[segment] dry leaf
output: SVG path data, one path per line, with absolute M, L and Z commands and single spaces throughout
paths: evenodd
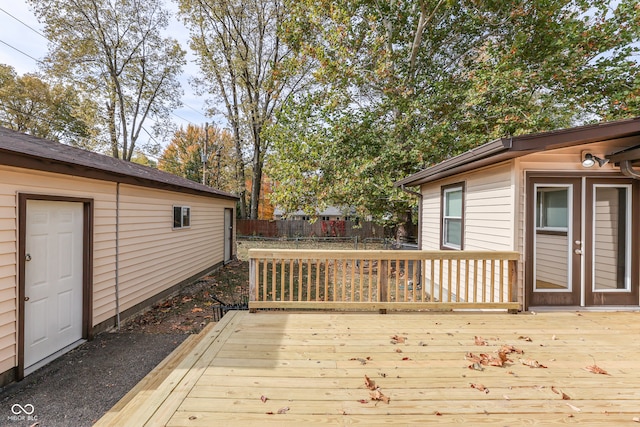
M 557 340 L 557 339 L 556 335 L 553 335 L 551 339 L 553 340 Z
M 561 390 L 556 388 L 557 387 L 553 386 L 551 388 L 552 392 L 553 392 L 560 395 L 563 400 L 571 400 L 570 396 L 569 396 Z
M 381 401 L 388 404 L 390 402 L 390 398 L 386 396 L 378 389 L 375 390 L 370 392 L 371 400 L 377 401 Z
M 539 363 L 538 361 L 531 359 L 519 359 L 520 363 L 526 366 L 528 366 L 532 368 L 546 368 L 548 367 L 544 365 Z
M 474 336 L 475 345 L 481 346 L 485 346 L 487 345 L 487 341 L 485 340 L 480 336 Z
M 530 337 L 526 336 L 519 336 L 518 339 L 523 340 L 528 342 L 532 342 L 532 339 Z
M 504 352 L 508 354 L 511 353 L 524 354 L 524 351 L 515 347 L 511 345 L 503 345 L 500 350 L 500 351 Z
M 376 388 L 375 382 L 372 380 L 366 375 L 365 376 L 365 385 L 368 389 L 373 390 L 377 389 Z
M 435 410 L 434 415 L 438 416 L 442 416 L 442 413 L 438 412 L 440 411 L 436 411 Z
M 567 403 L 565 404 L 568 406 L 576 412 L 581 412 L 581 409 L 571 404 Z
M 633 417 L 632 420 L 634 422 L 640 423 L 640 417 Z
M 266 403 L 266 402 L 268 399 L 266 396 L 262 395 L 261 397 L 261 401 L 264 403 Z
M 194 313 L 201 312 L 204 310 L 202 308 L 196 307 L 191 310 L 193 314 Z
M 362 404 L 367 404 L 369 401 L 365 399 L 361 399 L 357 401 Z
M 403 357 L 402 360 L 405 361 L 412 360 L 408 357 Z
M 284 408 L 280 408 L 277 412 L 279 414 L 283 414 L 287 413 L 290 409 L 289 407 L 282 407 Z
M 395 335 L 391 337 L 391 342 L 392 344 L 396 344 L 405 343 L 406 339 L 406 337 L 404 337 L 397 335 Z
M 471 386 L 471 388 L 478 389 L 476 390 L 482 391 L 486 394 L 488 394 L 490 390 L 483 385 L 478 383 L 473 383 L 469 386 Z
M 402 349 L 398 348 L 395 350 L 397 353 L 402 353 L 403 352 Z
M 503 395 L 503 398 L 506 400 L 510 401 L 510 397 L 507 395 Z
M 611 375 L 608 372 L 594 364 L 586 367 L 584 369 L 595 374 Z
M 477 362 L 475 362 L 467 367 L 470 369 L 471 369 L 479 371 L 483 371 L 485 369 Z

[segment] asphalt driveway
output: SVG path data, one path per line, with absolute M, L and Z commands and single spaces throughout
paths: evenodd
M 151 334 L 120 332 L 106 332 L 96 336 L 93 341 L 85 343 L 30 375 L 20 382 L 8 385 L 0 390 L 0 426 L 18 427 L 27 426 L 50 427 L 63 426 L 76 427 L 91 426 L 186 338 L 188 334 Z

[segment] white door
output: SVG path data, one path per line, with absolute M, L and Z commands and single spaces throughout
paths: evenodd
M 83 301 L 83 204 L 78 202 L 69 202 L 28 200 L 26 214 L 24 316 L 24 363 L 25 371 L 29 368 L 82 339 Z

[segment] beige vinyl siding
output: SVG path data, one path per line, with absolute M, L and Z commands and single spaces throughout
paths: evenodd
M 546 282 L 563 288 L 567 288 L 568 278 L 568 244 L 568 236 L 564 235 L 551 235 L 538 233 L 536 236 L 536 280 Z
M 422 224 L 422 234 L 423 250 L 436 250 L 440 248 L 440 236 L 441 230 L 440 217 L 440 211 L 441 187 L 459 182 L 465 182 L 464 211 L 464 249 L 473 250 L 513 250 L 514 214 L 512 179 L 509 162 L 497 166 L 491 167 L 428 184 L 422 187 L 423 201 Z
M 119 258 L 120 310 L 126 310 L 165 290 L 196 273 L 223 261 L 224 208 L 234 208 L 234 202 L 230 200 L 207 198 L 166 191 L 121 185 L 120 189 Z M 179 229 L 173 229 L 173 206 L 189 206 L 191 210 L 191 227 Z
M 440 250 L 441 220 L 441 187 L 461 182 L 465 182 L 464 209 L 464 227 L 463 242 L 465 250 L 514 250 L 514 224 L 515 210 L 513 201 L 514 185 L 509 162 L 427 184 L 420 189 L 423 195 L 422 228 L 422 248 L 426 250 Z M 459 300 L 474 301 L 483 301 L 483 294 L 457 296 Z M 430 266 L 426 265 L 426 277 L 431 277 Z M 461 269 L 461 275 L 466 274 L 464 265 Z M 439 277 L 439 271 L 435 271 L 434 277 Z M 493 272 L 497 278 L 499 274 L 497 270 Z M 443 277 L 447 276 L 446 265 Z M 485 273 L 490 276 L 490 269 Z M 478 275 L 478 281 L 483 280 Z M 485 298 L 489 298 L 488 293 Z
M 594 270 L 595 276 L 594 287 L 599 290 L 608 290 L 617 289 L 618 279 L 618 259 L 619 243 L 625 243 L 619 242 L 618 235 L 618 226 L 625 227 L 625 224 L 619 224 L 619 219 L 620 209 L 617 188 L 598 187 L 597 199 L 594 201 L 595 205 L 594 244 Z
M 114 223 L 115 213 L 112 208 L 115 202 L 115 183 L 107 183 L 101 181 L 4 166 L 0 166 L 0 237 L 0 314 L 0 372 L 4 372 L 17 365 L 16 354 L 17 324 L 17 193 L 28 193 L 83 198 L 90 198 L 94 200 L 94 220 L 95 226 L 94 241 L 99 243 L 94 249 L 94 265 L 106 264 L 114 272 L 113 249 L 104 247 L 99 242 L 115 240 L 115 227 L 109 225 Z M 94 277 L 94 291 L 113 294 L 113 280 L 107 277 L 99 278 Z

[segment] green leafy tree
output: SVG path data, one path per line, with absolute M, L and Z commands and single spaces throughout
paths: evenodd
M 204 184 L 221 190 L 236 193 L 240 187 L 239 177 L 235 174 L 235 153 L 232 136 L 229 131 L 212 126 L 196 126 L 189 124 L 186 129 L 182 128 L 175 132 L 173 138 L 160 157 L 158 165 L 158 169 L 198 182 L 203 183 L 203 172 L 205 175 Z M 206 147 L 206 165 L 203 169 L 203 153 Z
M 157 136 L 169 130 L 169 113 L 180 104 L 181 89 L 177 79 L 185 62 L 185 53 L 174 39 L 161 36 L 167 26 L 169 17 L 162 0 L 28 0 L 36 15 L 44 24 L 44 32 L 50 41 L 48 54 L 45 60 L 47 74 L 69 82 L 79 89 L 91 94 L 99 104 L 112 155 L 130 161 L 136 149 L 155 153 L 161 148 L 153 143 L 138 147 L 141 132 L 147 132 L 144 126 L 151 117 L 155 122 L 153 129 Z
M 594 120 L 638 116 L 639 72 L 637 61 L 640 11 L 635 1 L 555 0 L 514 0 L 488 1 L 418 0 L 401 2 L 304 0 L 287 3 L 288 15 L 282 26 L 283 41 L 315 64 L 314 76 L 319 86 L 289 101 L 265 134 L 274 149 L 267 168 L 271 178 L 280 183 L 273 194 L 277 204 L 288 210 L 334 204 L 349 204 L 377 218 L 403 224 L 411 220 L 415 198 L 392 188 L 393 181 L 497 137 L 548 130 Z
M 96 138 L 97 130 L 95 125 L 97 106 L 90 100 L 83 97 L 73 87 L 60 84 L 52 86 L 35 74 L 17 75 L 13 67 L 0 64 L 0 125 L 17 131 L 87 149 L 99 150 L 99 144 Z

